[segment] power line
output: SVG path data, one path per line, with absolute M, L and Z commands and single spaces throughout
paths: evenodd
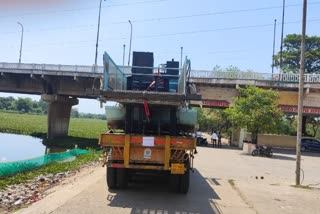
M 276 9 L 282 8 L 282 6 L 273 6 L 269 7 L 265 7 L 249 9 L 234 10 L 226 11 L 214 12 L 210 13 L 206 13 L 187 15 L 178 16 L 166 17 L 155 18 L 149 19 L 133 20 L 133 22 L 141 22 L 158 21 L 165 20 L 176 19 L 189 18 L 206 16 L 219 15 L 235 13 L 249 12 L 265 10 Z M 301 6 L 303 4 L 294 4 L 290 5 L 287 5 L 286 8 L 291 7 Z M 320 2 L 312 2 L 308 4 L 320 4 Z M 125 22 L 117 22 L 117 24 L 123 23 Z
M 5 18 L 15 16 L 26 16 L 39 15 L 48 14 L 61 13 L 65 13 L 79 11 L 89 10 L 98 9 L 98 7 L 93 7 L 89 8 L 82 8 L 74 9 L 58 10 L 54 11 L 38 12 L 30 12 L 22 14 L 12 15 L 0 16 L 0 18 Z M 145 1 L 135 2 L 130 3 L 126 3 L 116 4 L 104 6 L 102 8 L 116 7 L 123 6 L 137 5 L 151 3 L 162 2 L 167 1 L 169 0 L 149 0 Z
M 182 35 L 187 35 L 201 33 L 207 33 L 221 31 L 234 30 L 245 29 L 256 28 L 260 28 L 274 26 L 273 22 L 272 24 L 251 25 L 245 26 L 239 26 L 226 28 L 222 28 L 203 30 L 193 31 L 181 32 L 165 34 L 158 34 L 141 36 L 133 37 L 136 39 L 148 38 L 159 37 L 171 36 Z M 48 46 L 57 46 L 55 45 L 63 46 L 81 43 L 85 43 L 94 42 L 94 40 L 86 40 L 82 41 L 77 41 L 61 42 L 42 44 L 30 44 L 28 45 L 33 47 L 37 46 L 41 46 L 39 47 Z M 124 40 L 128 38 L 126 37 L 121 37 L 123 38 L 116 37 L 118 38 L 107 38 L 104 40 L 99 40 L 103 45 L 103 41 L 118 40 Z M 289 22 L 285 22 L 285 24 L 294 24 L 301 23 L 301 21 L 293 21 Z M 311 22 L 315 22 L 320 21 L 320 19 L 313 19 L 308 21 L 309 23 Z M 282 23 L 277 23 L 278 26 Z
M 262 24 L 260 25 L 255 25 L 241 26 L 225 28 L 210 29 L 206 30 L 189 31 L 173 33 L 163 34 L 156 34 L 152 35 L 140 36 L 134 37 L 137 38 L 145 38 L 158 37 L 167 36 L 186 35 L 191 34 L 204 33 L 220 31 L 233 30 L 243 29 L 258 28 L 265 27 L 274 26 L 274 24 Z M 290 22 L 285 22 L 285 24 L 292 24 L 301 23 L 301 21 L 294 21 Z M 307 21 L 310 22 L 320 21 L 320 19 L 314 19 L 312 20 Z
M 149 19 L 131 20 L 135 23 L 159 21 L 168 20 L 179 19 L 188 18 L 199 17 L 208 16 L 219 15 L 236 13 L 249 12 L 257 11 L 275 9 L 279 9 L 283 7 L 281 6 L 273 6 L 269 7 L 265 7 L 249 9 L 236 10 L 224 11 L 208 13 L 195 14 L 189 15 L 176 16 L 166 17 L 153 18 Z M 25 31 L 28 32 L 34 32 L 47 31 L 75 29 L 76 28 L 91 28 L 96 26 L 94 25 L 78 25 L 76 26 L 72 26 L 60 27 L 54 28 L 40 29 L 36 31 Z M 138 4 L 154 2 L 161 1 L 168 1 L 166 0 L 159 0 L 155 1 L 146 1 L 133 3 L 119 4 L 118 5 L 118 6 L 123 5 Z M 120 24 L 127 24 L 127 21 L 120 21 L 116 22 L 102 23 L 103 25 Z M 286 5 L 286 8 L 291 7 L 295 7 L 303 5 L 301 4 L 292 4 L 290 5 Z M 15 34 L 19 32 L 3 32 L 5 33 L 0 33 L 3 34 Z M 320 2 L 312 2 L 308 4 L 320 4 Z M 112 7 L 112 5 L 108 6 L 105 7 Z M 75 9 L 71 11 L 78 10 L 76 9 Z M 86 9 L 82 9 L 80 10 L 84 10 Z M 68 11 L 70 10 L 65 10 Z

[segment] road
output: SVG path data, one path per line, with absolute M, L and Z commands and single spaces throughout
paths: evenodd
M 241 150 L 225 148 L 220 149 L 208 148 L 198 148 L 198 153 L 196 157 L 194 173 L 191 173 L 191 185 L 188 195 L 173 194 L 169 191 L 166 178 L 161 176 L 145 177 L 140 177 L 130 184 L 127 190 L 108 191 L 105 179 L 105 169 L 99 166 L 85 170 L 62 184 L 50 190 L 51 192 L 46 198 L 32 205 L 28 208 L 21 210 L 17 213 L 106 213 L 155 214 L 180 214 L 211 213 L 271 213 L 319 213 L 320 209 L 318 205 L 320 201 L 320 191 L 316 189 L 300 189 L 289 186 L 294 180 L 294 154 L 285 150 L 278 151 L 273 159 L 243 155 Z M 302 156 L 305 175 L 304 184 L 314 184 L 316 188 L 320 188 L 316 183 L 320 178 L 320 171 L 311 170 L 318 166 L 320 154 Z

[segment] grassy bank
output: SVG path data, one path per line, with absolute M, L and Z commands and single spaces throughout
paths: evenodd
M 0 112 L 0 132 L 20 134 L 28 135 L 32 135 L 45 136 L 47 132 L 47 115 L 34 115 L 24 114 L 6 113 Z M 85 119 L 71 118 L 69 128 L 69 136 L 74 137 L 81 138 L 94 139 L 98 139 L 99 134 L 106 131 L 106 121 L 95 119 Z
M 17 174 L 13 176 L 2 178 L 0 180 L 0 189 L 2 189 L 10 185 L 22 183 L 35 178 L 40 175 L 53 174 L 70 171 L 77 170 L 83 165 L 90 162 L 94 161 L 98 161 L 100 154 L 99 152 L 93 152 L 91 153 L 78 156 L 75 160 L 71 162 L 53 163 L 32 171 Z

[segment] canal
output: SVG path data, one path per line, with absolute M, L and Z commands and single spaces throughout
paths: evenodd
M 0 133 L 0 162 L 7 161 L 14 161 L 28 159 L 35 157 L 41 156 L 45 154 L 46 148 L 42 143 L 42 139 L 24 135 L 10 134 L 4 133 Z

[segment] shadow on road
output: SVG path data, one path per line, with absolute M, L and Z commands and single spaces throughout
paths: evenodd
M 283 155 L 275 154 L 272 156 L 272 159 L 285 160 L 294 161 L 297 160 L 293 157 Z
M 273 148 L 273 152 L 275 153 L 289 155 L 296 155 L 296 151 L 295 149 L 291 149 L 277 148 Z M 320 152 L 316 151 L 303 151 L 305 152 L 301 152 L 302 156 L 316 157 L 320 157 Z
M 132 208 L 131 214 L 143 214 L 145 213 L 168 214 L 185 213 L 183 214 L 200 213 L 220 213 L 213 200 L 214 199 L 220 200 L 220 198 L 208 183 L 207 179 L 202 176 L 195 168 L 194 173 L 190 173 L 190 188 L 188 194 L 179 194 L 170 192 L 168 176 L 141 176 L 134 179 L 134 182 L 130 182 L 127 190 L 117 190 L 107 196 L 107 200 L 110 201 L 109 207 L 121 207 Z M 214 179 L 213 183 L 218 183 Z

